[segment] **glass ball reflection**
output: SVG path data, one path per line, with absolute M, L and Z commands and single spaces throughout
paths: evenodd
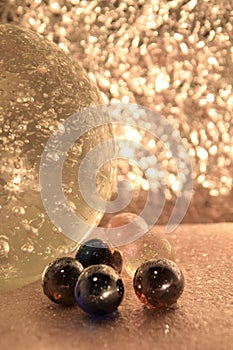
M 40 195 L 39 180 L 39 168 L 41 156 L 48 139 L 64 120 L 82 109 L 100 103 L 99 93 L 82 68 L 57 46 L 32 31 L 15 26 L 2 24 L 0 28 L 0 45 L 1 49 L 0 68 L 0 218 L 1 225 L 0 240 L 0 291 L 11 289 L 27 284 L 39 278 L 44 268 L 50 261 L 59 256 L 70 253 L 78 244 L 64 236 L 50 221 L 43 207 Z M 63 190 L 69 202 L 76 214 L 91 225 L 97 224 L 103 215 L 87 205 L 79 193 L 76 179 L 81 159 L 96 145 L 110 136 L 111 129 L 103 126 L 86 133 L 76 142 L 66 158 L 63 169 Z M 101 184 L 100 193 L 105 199 L 109 199 L 112 189 L 111 181 L 113 170 L 109 163 L 101 167 L 100 180 L 96 182 Z M 51 156 L 56 157 L 56 152 Z

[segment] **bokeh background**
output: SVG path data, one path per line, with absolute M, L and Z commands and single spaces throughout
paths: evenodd
M 163 0 L 124 0 L 108 1 L 52 0 L 48 1 L 34 0 L 0 0 L 0 23 L 13 23 L 31 29 L 57 44 L 80 62 L 101 92 L 103 102 L 113 102 L 136 103 L 150 108 L 166 117 L 169 121 L 180 133 L 187 148 L 193 164 L 194 189 L 192 202 L 183 222 L 201 223 L 225 221 L 233 221 L 233 191 L 232 187 L 233 159 L 233 125 L 232 121 L 233 103 L 233 5 L 231 0 Z M 153 140 L 149 134 L 140 134 L 140 130 L 127 130 L 127 138 L 139 140 L 155 154 L 163 169 L 167 184 L 166 196 L 167 202 L 158 223 L 167 223 L 177 196 L 177 172 L 171 156 L 160 142 Z M 134 185 L 134 199 L 125 210 L 135 212 L 141 211 L 137 203 L 142 207 L 146 197 L 147 183 L 145 175 L 139 168 L 122 160 L 118 165 L 118 182 L 128 178 Z M 103 226 L 110 216 L 105 216 L 102 221 Z M 150 168 L 149 160 L 145 160 Z

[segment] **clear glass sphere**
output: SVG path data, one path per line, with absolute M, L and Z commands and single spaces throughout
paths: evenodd
M 142 263 L 152 259 L 166 258 L 170 260 L 174 260 L 174 255 L 172 247 L 169 241 L 162 234 L 147 232 L 146 234 L 134 242 L 120 248 L 123 254 L 124 267 L 127 273 L 132 277 L 133 277 L 137 269 Z
M 111 243 L 114 242 L 114 236 L 118 235 L 122 238 L 121 239 L 122 244 L 125 244 L 122 242 L 132 242 L 139 238 L 140 237 L 146 232 L 149 230 L 148 226 L 145 220 L 141 217 L 134 213 L 128 212 L 124 212 L 119 214 L 115 215 L 109 220 L 107 224 L 105 236 L 105 240 Z M 117 228 L 119 228 L 119 232 L 118 230 L 111 230 Z
M 67 54 L 54 44 L 46 40 L 34 32 L 13 25 L 0 25 L 0 179 L 0 290 L 7 290 L 24 285 L 37 279 L 47 264 L 56 257 L 70 253 L 76 247 L 77 242 L 72 241 L 64 235 L 52 224 L 45 211 L 41 200 L 39 184 L 39 169 L 41 156 L 48 139 L 61 123 L 77 111 L 101 103 L 98 91 L 79 64 L 71 59 Z M 93 129 L 82 136 L 72 147 L 64 163 L 62 184 L 64 192 L 68 201 L 77 215 L 91 225 L 97 225 L 103 214 L 87 205 L 81 196 L 76 179 L 79 166 L 86 153 L 98 144 L 111 136 L 111 129 L 104 126 Z M 109 199 L 112 191 L 111 181 L 114 171 L 109 163 L 103 166 L 97 179 L 97 189 L 99 184 L 99 192 L 104 199 Z M 79 123 L 89 122 L 85 120 Z
M 128 212 L 124 212 L 113 216 L 108 222 L 106 226 L 106 241 L 111 234 L 111 228 L 119 228 L 121 234 L 125 235 L 125 241 L 132 241 L 132 242 L 123 246 L 119 247 L 119 249 L 123 255 L 123 266 L 127 273 L 132 277 L 133 277 L 138 267 L 144 262 L 148 260 L 153 259 L 166 258 L 172 260 L 174 259 L 174 255 L 172 247 L 170 243 L 167 239 L 165 234 L 157 233 L 152 233 L 149 228 L 145 220 L 141 217 L 134 213 Z M 124 229 L 124 226 L 130 223 L 132 223 L 130 230 Z

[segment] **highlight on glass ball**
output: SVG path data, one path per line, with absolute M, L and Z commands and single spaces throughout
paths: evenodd
M 0 127 L 2 131 L 0 135 L 0 209 L 1 232 L 0 243 L 0 291 L 9 290 L 22 286 L 39 279 L 43 270 L 48 263 L 57 257 L 71 254 L 78 244 L 65 236 L 57 227 L 53 225 L 45 211 L 41 198 L 39 183 L 39 171 L 41 156 L 48 139 L 68 117 L 80 110 L 100 103 L 100 94 L 81 66 L 66 53 L 56 45 L 30 30 L 13 25 L 1 24 L 0 29 L 1 56 L 0 63 Z M 91 226 L 97 226 L 104 212 L 89 207 L 80 194 L 78 184 L 77 175 L 81 160 L 95 145 L 111 137 L 111 128 L 103 125 L 90 131 L 78 139 L 70 150 L 64 162 L 62 184 L 64 193 L 75 214 Z M 105 200 L 110 198 L 112 190 L 115 171 L 109 163 L 102 166 L 96 181 L 101 195 Z M 56 162 L 59 150 L 55 147 L 49 156 L 49 161 Z M 89 122 L 89 120 L 81 120 L 77 127 Z
M 178 266 L 173 262 L 169 260 L 165 259 L 161 259 L 155 260 L 152 259 L 145 262 L 139 267 L 135 273 L 133 281 L 133 286 L 136 294 L 140 301 L 148 307 L 151 308 L 162 308 L 166 307 L 171 306 L 176 303 L 179 298 L 183 292 L 184 288 L 184 277 L 182 272 Z

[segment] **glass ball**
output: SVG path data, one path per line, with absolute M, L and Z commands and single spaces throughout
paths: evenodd
M 74 293 L 74 288 L 77 282 L 79 276 L 83 270 L 83 266 L 74 258 L 68 257 L 62 257 L 55 260 L 48 265 L 43 272 L 42 277 L 42 286 L 44 294 L 53 302 L 59 304 L 66 306 L 70 306 L 75 304 Z
M 107 224 L 105 236 L 105 240 L 109 242 L 121 242 L 120 245 L 126 242 L 132 242 L 141 237 L 144 233 L 148 231 L 148 226 L 145 220 L 141 217 L 134 213 L 128 212 L 124 212 L 119 214 L 115 215 L 109 220 Z M 119 227 L 119 231 L 114 230 Z
M 174 255 L 172 247 L 169 241 L 165 237 L 165 233 L 164 235 L 156 233 L 148 232 L 146 234 L 134 242 L 120 248 L 123 255 L 124 267 L 127 273 L 132 277 L 134 276 L 135 272 L 140 265 L 145 262 L 152 259 L 156 259 L 165 258 L 170 260 L 174 260 Z
M 94 265 L 102 264 L 110 266 L 115 270 L 120 273 L 122 269 L 123 262 L 122 260 L 122 256 L 121 252 L 117 249 L 110 249 L 110 246 L 105 242 L 99 239 L 93 239 L 86 241 L 80 245 L 74 257 L 81 263 L 84 268 Z
M 44 209 L 40 195 L 39 180 L 39 168 L 42 153 L 49 138 L 57 129 L 61 123 L 77 111 L 100 103 L 99 93 L 81 66 L 55 44 L 48 41 L 32 31 L 4 23 L 0 28 L 0 44 L 1 48 L 0 69 L 0 218 L 1 225 L 0 240 L 0 290 L 7 290 L 22 286 L 39 278 L 46 265 L 56 257 L 70 253 L 78 244 L 65 236 L 51 222 Z M 65 195 L 75 213 L 90 225 L 97 225 L 103 213 L 88 206 L 81 196 L 76 179 L 80 163 L 87 153 L 101 141 L 108 139 L 112 135 L 110 127 L 103 125 L 86 133 L 74 143 L 68 154 L 64 163 L 62 184 Z M 103 165 L 97 178 L 97 189 L 99 184 L 101 196 L 105 199 L 109 199 L 112 192 L 112 180 L 114 171 L 110 163 Z M 80 120 L 80 124 L 90 120 Z
M 167 259 L 162 259 L 154 260 L 152 259 L 142 264 L 137 270 L 134 277 L 133 284 L 134 290 L 140 301 L 150 308 L 156 308 L 167 307 L 173 305 L 179 298 L 183 292 L 184 288 L 184 277 L 179 267 L 173 262 Z
M 124 294 L 124 285 L 122 280 L 118 274 L 114 269 L 106 265 L 100 264 L 98 265 L 93 265 L 83 270 L 78 279 L 74 291 L 74 295 L 77 302 L 81 309 L 92 316 L 104 316 L 117 311 L 118 306 L 121 304 Z

